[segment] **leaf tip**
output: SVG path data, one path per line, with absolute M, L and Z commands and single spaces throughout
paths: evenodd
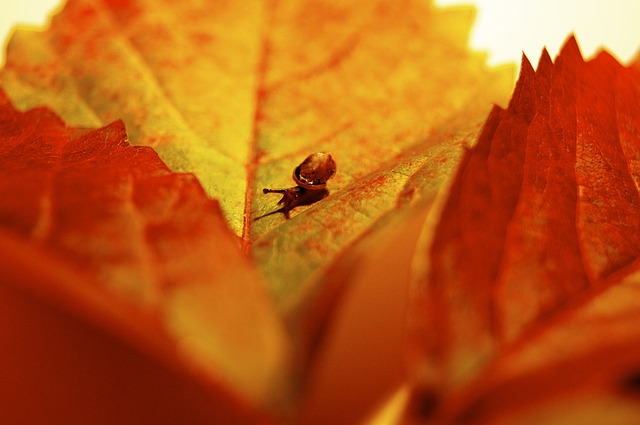
M 535 75 L 535 71 L 527 56 L 523 52 L 519 76 L 507 109 L 514 110 L 518 109 L 518 105 L 522 102 L 523 94 L 529 92 L 531 87 L 534 85 Z
M 543 69 L 547 69 L 552 67 L 553 66 L 553 62 L 551 57 L 546 47 L 544 48 L 543 48 L 539 59 L 537 68 L 538 70 L 539 71 Z
M 575 34 L 571 33 L 570 35 L 564 43 L 557 58 L 567 58 L 576 61 L 583 61 L 583 56 L 577 41 Z

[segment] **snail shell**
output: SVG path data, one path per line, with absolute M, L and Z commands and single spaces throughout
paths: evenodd
M 328 180 L 332 178 L 336 171 L 336 164 L 330 153 L 324 152 L 317 152 L 310 155 L 298 166 L 293 170 L 293 180 L 301 187 L 311 190 L 320 190 L 325 188 Z

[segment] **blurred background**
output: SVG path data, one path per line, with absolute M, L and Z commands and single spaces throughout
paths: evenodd
M 640 46 L 640 0 L 447 0 L 434 0 L 436 5 L 445 6 L 472 4 L 477 8 L 477 16 L 470 44 L 473 49 L 488 51 L 490 65 L 497 65 L 509 62 L 519 63 L 523 50 L 533 64 L 537 62 L 542 48 L 546 45 L 552 57 L 556 55 L 563 42 L 571 32 L 575 33 L 584 55 L 590 57 L 603 46 L 624 63 L 628 63 L 637 53 Z M 43 25 L 51 11 L 60 7 L 62 0 L 0 0 L 0 43 L 5 46 L 12 27 L 18 23 L 33 26 Z M 4 47 L 0 61 L 4 62 Z

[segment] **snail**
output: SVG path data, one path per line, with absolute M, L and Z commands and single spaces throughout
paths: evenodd
M 288 211 L 299 205 L 303 205 L 312 203 L 325 197 L 329 193 L 326 189 L 327 181 L 335 175 L 336 169 L 336 163 L 330 153 L 324 152 L 317 152 L 311 154 L 299 165 L 294 169 L 292 177 L 297 186 L 286 189 L 263 189 L 263 194 L 272 193 L 284 194 L 278 205 L 283 205 L 282 210 L 288 217 Z

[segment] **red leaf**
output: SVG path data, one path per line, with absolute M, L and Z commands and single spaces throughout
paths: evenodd
M 544 51 L 536 72 L 524 57 L 520 79 L 507 110 L 495 108 L 486 123 L 478 144 L 465 155 L 445 206 L 429 252 L 430 272 L 422 280 L 424 294 L 419 304 L 424 327 L 418 337 L 425 357 L 422 381 L 429 400 L 444 398 L 442 410 L 469 423 L 496 417 L 521 405 L 518 418 L 527 417 L 527 408 L 566 393 L 572 386 L 594 390 L 580 367 L 604 367 L 600 380 L 617 379 L 628 364 L 638 360 L 637 356 L 612 356 L 613 347 L 635 350 L 638 332 L 629 331 L 627 323 L 629 307 L 611 287 L 634 285 L 634 279 L 620 280 L 638 266 L 626 267 L 640 256 L 640 201 L 637 190 L 640 116 L 637 100 L 640 77 L 636 68 L 624 68 L 605 52 L 585 63 L 574 38 L 569 39 L 554 64 Z M 606 305 L 622 333 L 610 336 L 597 323 L 598 305 Z M 612 385 L 601 385 L 599 390 L 608 395 Z
M 234 392 L 258 404 L 281 401 L 284 394 L 278 385 L 286 380 L 287 339 L 254 268 L 242 254 L 236 237 L 230 233 L 216 201 L 209 200 L 193 175 L 172 173 L 151 148 L 130 146 L 121 121 L 97 130 L 69 129 L 47 109 L 36 109 L 22 114 L 13 108 L 4 94 L 0 93 L 0 222 L 0 242 L 3 303 L 23 305 L 3 319 L 12 326 L 2 329 L 11 345 L 3 347 L 4 367 L 24 356 L 34 361 L 10 373 L 12 377 L 48 374 L 46 367 L 60 367 L 58 357 L 68 358 L 68 368 L 83 365 L 94 369 L 114 361 L 114 381 L 136 372 L 144 355 L 150 357 L 152 370 L 140 369 L 143 376 L 137 388 L 150 400 L 160 400 L 173 393 L 171 385 L 183 386 L 199 400 L 192 415 L 209 414 L 209 420 L 250 417 Z M 39 396 L 46 403 L 67 405 L 89 385 L 92 391 L 103 391 L 103 385 L 116 385 L 105 375 L 83 385 L 67 372 L 52 377 Z M 174 409 L 176 415 L 192 416 L 178 398 L 155 411 L 164 423 L 172 423 L 173 414 L 163 418 L 163 411 Z M 77 411 L 68 406 L 69 413 L 57 417 L 61 423 L 80 421 L 92 409 Z M 2 411 L 17 417 L 23 413 L 40 421 L 47 410 L 26 412 L 18 405 Z M 31 345 L 19 343 L 18 334 L 29 334 L 38 348 L 37 353 L 25 354 Z M 106 422 L 120 422 L 133 414 L 128 406 L 126 412 L 114 412 Z M 8 397 L 10 392 L 20 393 L 28 389 L 18 382 L 19 388 L 2 385 L 0 391 Z M 70 344 L 64 351 L 49 345 L 48 333 L 55 333 L 58 344 Z M 125 401 L 116 394 L 103 404 L 121 406 Z M 76 314 L 89 319 L 88 326 L 70 318 Z M 162 375 L 163 383 L 153 383 L 153 373 Z M 140 402 L 138 414 L 144 414 L 146 402 Z

